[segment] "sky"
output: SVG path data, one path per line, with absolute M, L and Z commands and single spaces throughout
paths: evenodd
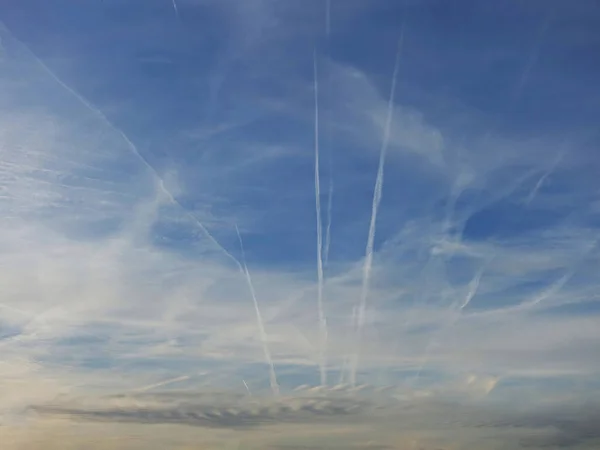
M 0 6 L 0 437 L 11 449 L 64 448 L 303 448 L 410 449 L 597 448 L 600 434 L 593 424 L 600 420 L 600 159 L 598 118 L 600 114 L 600 7 L 594 0 L 478 0 L 6 0 Z

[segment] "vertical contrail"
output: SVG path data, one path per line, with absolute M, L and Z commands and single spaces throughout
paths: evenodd
M 321 384 L 325 385 L 327 381 L 326 364 L 326 352 L 328 336 L 326 319 L 323 309 L 323 257 L 322 252 L 323 248 L 322 237 L 321 205 L 320 198 L 320 180 L 319 157 L 319 115 L 318 92 L 318 73 L 316 49 L 313 54 L 314 95 L 315 107 L 314 133 L 315 145 L 315 165 L 314 169 L 315 187 L 315 196 L 317 239 L 317 301 L 321 342 L 320 371 Z
M 332 212 L 333 198 L 333 189 L 334 187 L 332 174 L 331 149 L 330 151 L 330 173 L 328 194 L 327 213 L 326 233 L 325 237 L 324 256 L 324 265 L 327 269 L 329 261 L 329 255 L 331 239 Z
M 373 258 L 374 241 L 376 228 L 377 215 L 382 196 L 382 190 L 384 178 L 384 171 L 385 159 L 389 142 L 394 109 L 394 101 L 397 76 L 399 69 L 404 30 L 402 29 L 398 44 L 392 78 L 391 89 L 388 105 L 383 137 L 380 152 L 379 165 L 375 185 L 372 206 L 372 211 L 366 249 L 364 266 L 363 267 L 363 278 L 360 301 L 357 318 L 357 347 L 353 363 L 351 369 L 351 384 L 354 385 L 356 381 L 356 372 L 360 355 L 360 348 L 363 328 L 365 320 L 366 304 L 369 291 L 369 287 Z
M 265 359 L 269 366 L 269 372 L 270 384 L 272 391 L 275 396 L 279 396 L 279 387 L 270 351 L 268 345 L 267 335 L 265 329 L 257 298 L 255 292 L 250 273 L 247 267 L 244 248 L 242 238 L 237 225 L 235 225 L 237 235 L 239 242 L 242 255 L 242 266 L 252 298 L 256 315 L 256 318 L 264 353 Z
M 327 211 L 327 217 L 325 241 L 324 254 L 324 264 L 326 268 L 328 267 L 331 238 L 332 213 L 334 184 L 333 179 L 333 155 L 331 141 L 331 135 L 330 112 L 329 108 L 326 108 L 326 112 L 327 116 L 326 121 L 326 135 L 328 151 L 328 161 L 329 177 L 328 188 Z M 329 56 L 330 51 L 329 48 L 329 26 L 327 29 L 327 52 Z M 328 76 L 327 84 L 329 88 L 328 91 L 331 92 L 331 76 Z M 329 24 L 329 6 L 327 12 L 327 24 Z
M 332 214 L 334 182 L 333 179 L 333 157 L 331 133 L 331 108 L 329 104 L 326 110 L 326 145 L 328 149 L 328 169 L 329 174 L 328 187 L 327 210 L 327 218 L 324 251 L 323 253 L 324 265 L 325 270 L 329 270 L 329 259 L 331 239 Z M 331 0 L 326 0 L 325 21 L 326 43 L 326 55 L 331 58 L 330 42 L 331 24 Z M 331 83 L 332 77 L 328 74 L 327 79 L 329 98 L 331 98 Z M 344 367 L 341 367 L 339 376 L 343 377 Z M 317 80 L 316 72 L 315 74 L 315 80 Z

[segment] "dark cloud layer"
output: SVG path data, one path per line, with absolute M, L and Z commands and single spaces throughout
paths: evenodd
M 600 441 L 600 405 L 595 404 L 586 406 L 554 408 L 543 412 L 531 413 L 523 416 L 515 415 L 496 425 L 500 427 L 520 427 L 546 430 L 542 434 L 530 437 L 523 438 L 521 443 L 524 447 L 539 448 L 550 447 L 569 448 L 592 441 Z
M 42 416 L 67 417 L 76 423 L 95 422 L 156 425 L 181 425 L 211 429 L 250 430 L 268 426 L 298 425 L 311 427 L 317 425 L 367 425 L 374 430 L 381 428 L 378 434 L 409 435 L 416 429 L 429 429 L 434 433 L 491 435 L 518 448 L 585 448 L 600 441 L 600 403 L 554 405 L 526 410 L 489 404 L 434 400 L 390 402 L 368 395 L 330 394 L 285 396 L 278 399 L 223 394 L 164 393 L 105 397 L 92 404 L 86 400 L 36 406 L 33 410 Z M 308 450 L 319 448 L 339 448 L 335 442 L 316 446 L 310 443 L 274 444 L 267 448 L 286 450 Z M 376 450 L 396 448 L 377 442 L 357 444 L 353 448 Z
M 217 396 L 207 401 L 189 399 L 183 399 L 180 394 L 172 396 L 165 394 L 150 397 L 155 400 L 150 403 L 143 400 L 149 396 L 129 397 L 129 401 L 137 398 L 134 405 L 119 406 L 89 407 L 62 404 L 37 406 L 32 409 L 40 414 L 63 415 L 82 420 L 103 421 L 121 421 L 154 424 L 162 423 L 169 424 L 181 424 L 205 427 L 240 428 L 254 427 L 265 424 L 290 423 L 306 423 L 321 420 L 334 421 L 338 419 L 347 421 L 378 409 L 374 403 L 365 398 L 339 397 L 307 397 L 285 398 L 273 401 L 248 401 L 235 396 Z

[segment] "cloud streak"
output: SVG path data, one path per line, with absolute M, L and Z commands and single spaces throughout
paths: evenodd
M 555 446 L 595 448 L 595 436 L 576 409 L 586 403 L 593 418 L 598 389 L 600 335 L 598 227 L 597 90 L 589 44 L 595 32 L 589 10 L 557 6 L 551 32 L 543 32 L 544 51 L 532 53 L 521 47 L 548 12 L 539 6 L 461 5 L 450 14 L 440 2 L 342 2 L 305 5 L 269 1 L 185 2 L 185 17 L 173 21 L 163 0 L 152 0 L 144 7 L 111 1 L 63 7 L 0 6 L 2 55 L 0 66 L 0 226 L 0 396 L 1 440 L 11 448 L 88 447 L 87 437 L 113 446 L 181 449 L 200 441 L 208 448 L 412 448 L 417 449 Z M 535 61 L 535 70 L 525 70 L 509 115 L 504 115 L 525 61 Z M 400 60 L 397 18 L 407 16 Z M 396 53 L 390 93 L 389 55 Z M 509 34 L 501 22 L 515 25 Z
M 353 360 L 353 364 L 351 368 L 350 381 L 353 385 L 356 383 L 356 373 L 359 362 L 361 340 L 365 319 L 367 298 L 369 294 L 370 280 L 373 262 L 374 244 L 374 240 L 376 231 L 377 215 L 382 196 L 385 160 L 388 147 L 392 120 L 393 120 L 395 94 L 404 30 L 402 29 L 395 60 L 386 120 L 380 153 L 378 170 L 375 184 L 372 207 L 363 272 L 363 277 L 360 300 L 357 315 L 357 349 Z
M 321 385 L 327 384 L 326 362 L 327 344 L 327 324 L 323 307 L 323 285 L 324 281 L 323 264 L 323 248 L 321 210 L 320 174 L 319 135 L 319 103 L 318 80 L 317 55 L 315 50 L 313 57 L 314 81 L 315 115 L 314 123 L 315 155 L 315 167 L 314 171 L 315 183 L 316 232 L 317 236 L 317 303 L 319 318 L 319 324 L 321 336 L 321 344 L 322 352 L 320 368 Z
M 278 384 L 274 365 L 269 347 L 267 335 L 255 291 L 251 276 L 247 266 L 242 237 L 236 224 L 236 230 L 242 254 L 242 263 L 243 269 L 248 285 L 252 297 L 254 309 L 256 314 L 256 318 L 261 338 L 265 359 L 269 367 L 269 379 L 271 388 L 274 396 L 279 396 L 279 384 Z

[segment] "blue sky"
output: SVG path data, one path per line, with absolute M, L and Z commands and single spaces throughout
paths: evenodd
M 349 385 L 392 386 L 394 399 L 433 397 L 502 400 L 550 392 L 581 400 L 600 372 L 600 316 L 597 273 L 600 206 L 598 145 L 600 10 L 593 1 L 422 1 L 141 0 L 23 0 L 0 4 L 0 147 L 0 345 L 6 382 L 0 384 L 0 392 L 16 392 L 1 413 L 13 415 L 67 393 L 77 396 L 167 388 L 249 390 L 267 396 L 292 392 L 299 385 Z M 320 232 L 319 248 L 315 167 L 318 162 Z M 381 202 L 374 201 L 378 179 L 381 183 Z

